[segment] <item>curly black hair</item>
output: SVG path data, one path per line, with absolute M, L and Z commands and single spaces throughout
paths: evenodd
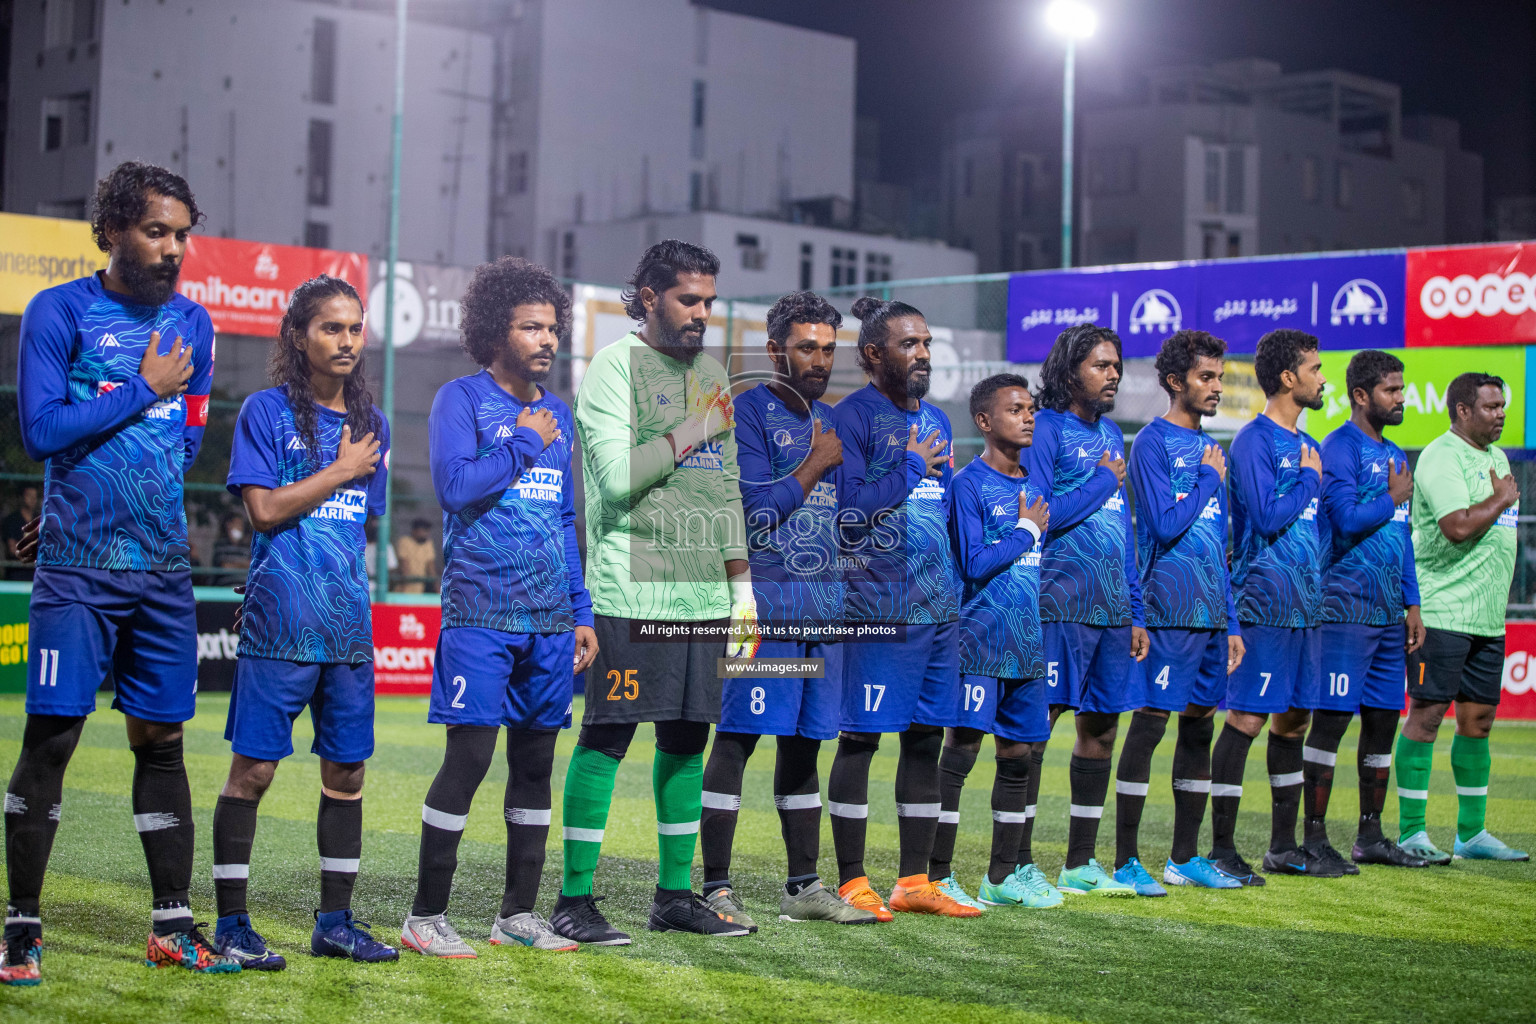
M 1222 359 L 1226 352 L 1226 342 L 1204 331 L 1192 330 L 1180 330 L 1169 336 L 1164 342 L 1155 361 L 1155 367 L 1160 385 L 1170 397 L 1176 393 L 1167 378 L 1172 377 L 1182 384 L 1199 359 L 1203 357 Z
M 842 325 L 842 314 L 824 298 L 811 291 L 800 291 L 784 295 L 773 304 L 766 316 L 767 333 L 770 339 L 782 343 L 787 339 L 793 324 L 828 324 L 836 331 Z
M 1475 408 L 1481 388 L 1487 386 L 1497 387 L 1502 391 L 1506 384 L 1501 377 L 1481 372 L 1468 372 L 1455 377 L 1447 388 L 1445 395 L 1446 406 L 1450 422 L 1454 425 L 1458 420 L 1458 409 L 1464 406 L 1470 410 Z
M 972 387 L 969 398 L 969 413 L 973 420 L 981 413 L 990 413 L 996 394 L 1004 388 L 1017 387 L 1028 393 L 1030 386 L 1026 378 L 1021 375 L 1012 373 L 1001 373 L 984 378 Z
M 1282 387 L 1281 374 L 1287 371 L 1298 371 L 1304 353 L 1318 351 L 1319 343 L 1317 337 L 1301 330 L 1286 328 L 1268 332 L 1259 339 L 1255 352 L 1254 370 L 1258 383 L 1268 398 L 1278 393 Z
M 279 336 L 269 361 L 269 378 L 274 386 L 287 386 L 289 403 L 297 429 L 313 463 L 318 463 L 319 453 L 316 431 L 317 420 L 311 382 L 311 369 L 303 344 L 310 323 L 326 300 L 338 296 L 344 296 L 356 301 L 360 311 L 365 308 L 356 290 L 346 280 L 321 274 L 305 282 L 294 290 L 279 326 Z M 347 410 L 346 421 L 353 439 L 359 439 L 368 433 L 378 433 L 379 427 L 372 398 L 365 379 L 364 360 L 360 355 L 342 389 Z
M 1064 410 L 1071 404 L 1073 388 L 1079 383 L 1078 368 L 1096 346 L 1106 341 L 1113 343 L 1118 358 L 1122 353 L 1122 344 L 1118 335 L 1112 330 L 1090 323 L 1082 323 L 1060 332 L 1040 371 L 1040 387 L 1035 396 L 1037 404 L 1043 409 Z
M 554 308 L 556 316 L 556 333 L 562 337 L 569 331 L 572 318 L 572 300 L 547 269 L 519 257 L 503 256 L 495 261 L 478 266 L 460 301 L 461 346 L 468 356 L 483 368 L 491 366 L 505 345 L 515 309 L 520 305 L 548 303 Z
M 1368 397 L 1383 378 L 1392 373 L 1402 373 L 1406 367 L 1402 360 L 1390 353 L 1378 350 L 1363 350 L 1355 354 L 1351 359 L 1346 370 L 1346 385 L 1352 404 L 1354 404 L 1354 392 L 1358 389 L 1364 390 Z
M 901 317 L 924 317 L 920 310 L 909 304 L 898 300 L 883 300 L 864 295 L 854 302 L 850 314 L 861 322 L 856 354 L 859 366 L 867 374 L 873 374 L 873 365 L 867 356 L 867 348 L 871 346 L 883 350 L 889 339 L 888 321 Z
M 173 172 L 156 165 L 127 161 L 118 165 L 96 184 L 91 223 L 94 240 L 101 251 L 111 252 L 108 231 L 120 231 L 139 222 L 147 211 L 149 195 L 156 194 L 180 201 L 188 210 L 193 228 L 206 216 L 199 210 L 187 181 Z
M 649 288 L 658 295 L 675 286 L 681 273 L 696 273 L 713 277 L 719 274 L 720 261 L 712 251 L 700 245 L 676 239 L 667 239 L 650 246 L 645 252 L 621 296 L 627 314 L 633 319 L 642 323 L 645 319 L 645 309 L 639 295 L 642 289 Z

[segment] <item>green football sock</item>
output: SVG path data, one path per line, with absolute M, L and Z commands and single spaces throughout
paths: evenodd
M 1396 764 L 1400 838 L 1405 839 L 1426 828 L 1426 807 L 1433 756 L 1433 744 L 1412 740 L 1404 734 L 1399 734 L 1396 747 Z
M 691 869 L 702 810 L 703 754 L 674 755 L 656 750 L 653 763 L 653 783 L 658 825 L 659 866 L 658 885 L 662 889 L 683 890 L 691 889 Z
M 1474 738 L 1456 734 L 1451 744 L 1451 764 L 1458 797 L 1457 835 L 1463 843 L 1484 830 L 1491 761 L 1488 738 Z
M 563 835 L 564 867 L 561 893 L 568 896 L 592 894 L 594 872 L 599 859 L 604 830 L 609 812 L 619 761 L 609 755 L 577 744 L 570 761 L 565 781 L 563 801 Z

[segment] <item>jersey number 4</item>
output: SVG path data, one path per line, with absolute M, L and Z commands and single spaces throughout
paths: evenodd
M 611 670 L 607 672 L 607 677 L 611 684 L 607 699 L 611 701 L 636 699 L 638 695 L 638 689 L 637 670 L 626 670 L 621 674 L 619 670 Z

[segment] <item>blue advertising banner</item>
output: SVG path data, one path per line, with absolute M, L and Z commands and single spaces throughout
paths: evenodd
M 1083 270 L 1017 274 L 1009 280 L 1008 359 L 1017 362 L 1042 362 L 1061 329 L 1086 320 L 1108 326 L 1121 336 L 1126 358 L 1154 356 L 1167 336 L 1180 329 L 1202 329 L 1226 340 L 1232 353 L 1252 353 L 1261 335 L 1281 327 L 1298 328 L 1318 336 L 1324 349 L 1401 348 L 1404 344 L 1405 252 L 1183 263 L 1129 268 L 1087 268 Z

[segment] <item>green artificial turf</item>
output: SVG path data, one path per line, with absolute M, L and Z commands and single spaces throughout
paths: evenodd
M 463 845 L 450 916 L 482 955 L 478 961 L 428 961 L 407 951 L 400 963 L 368 966 L 311 959 L 306 946 L 319 883 L 313 821 L 318 797 L 317 760 L 306 751 L 285 761 L 262 807 L 251 871 L 250 904 L 255 924 L 291 964 L 285 973 L 203 977 L 142 966 L 149 907 L 147 876 L 128 807 L 132 763 L 119 714 L 102 709 L 89 722 L 67 778 L 63 817 L 43 898 L 46 944 L 42 987 L 0 991 L 0 1020 L 77 1021 L 714 1021 L 1125 1021 L 1529 1021 L 1536 1017 L 1536 865 L 1465 863 L 1419 871 L 1366 867 L 1359 877 L 1332 881 L 1272 877 L 1267 888 L 1220 892 L 1176 889 L 1164 899 L 1078 900 L 1054 912 L 991 909 L 979 921 L 899 917 L 894 924 L 857 928 L 776 921 L 783 856 L 771 795 L 772 743 L 766 740 L 748 767 L 733 879 L 762 928 L 753 938 L 712 940 L 643 931 L 656 874 L 647 729 L 622 767 L 596 888 L 613 923 L 636 934 L 632 947 L 549 954 L 485 943 L 503 884 L 502 761 L 478 793 Z M 422 699 L 381 699 L 364 805 L 366 836 L 355 907 L 380 938 L 393 942 L 413 894 L 421 800 L 439 763 L 444 731 L 427 723 Z M 187 755 L 199 831 L 192 900 L 200 919 L 213 920 L 210 816 L 228 765 L 224 696 L 208 695 L 188 729 Z M 1515 846 L 1536 847 L 1536 726 L 1502 722 L 1494 731 L 1489 827 Z M 1066 839 L 1068 722 L 1058 726 L 1042 786 L 1034 849 L 1048 874 L 1059 868 Z M 991 761 L 986 751 L 965 790 L 955 865 L 972 890 L 987 862 Z M 868 864 L 877 886 L 889 887 L 895 872 L 894 742 L 874 762 Z M 1158 750 L 1142 834 L 1142 859 L 1155 866 L 1165 858 L 1171 829 L 1171 735 Z M 1263 745 L 1255 744 L 1238 843 L 1256 861 L 1269 835 Z M 1447 728 L 1438 744 L 1429 808 L 1432 838 L 1449 848 L 1456 817 Z M 1346 851 L 1354 830 L 1354 731 L 1341 748 L 1332 814 L 1334 843 Z M 540 906 L 547 912 L 559 885 L 559 791 L 575 732 L 563 735 L 555 768 L 556 813 Z M 20 696 L 0 698 L 0 772 L 14 764 L 24 721 Z M 1099 856 L 1112 861 L 1113 808 L 1101 828 Z M 823 877 L 836 881 L 829 830 L 823 827 Z M 294 746 L 308 750 L 308 717 L 299 720 Z M 823 782 L 833 748 L 823 752 Z

